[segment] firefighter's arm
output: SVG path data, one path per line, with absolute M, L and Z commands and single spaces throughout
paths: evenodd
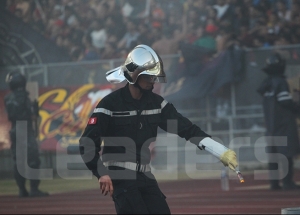
M 98 179 L 102 176 L 109 174 L 101 159 L 99 153 L 101 150 L 101 145 L 102 137 L 106 135 L 110 118 L 111 117 L 97 110 L 103 110 L 102 105 L 104 103 L 100 102 L 93 112 L 88 121 L 85 129 L 79 141 L 79 148 L 81 156 L 83 160 L 86 165 Z
M 220 159 L 223 164 L 234 170 L 238 166 L 235 152 L 229 149 L 223 145 L 217 142 L 210 138 L 210 136 L 203 131 L 197 126 L 193 124 L 190 120 L 178 113 L 172 104 L 167 103 L 163 109 L 162 113 L 165 120 L 159 125 L 162 129 L 170 133 L 176 133 L 181 137 L 186 139 L 197 145 L 200 149 L 204 149 Z M 167 129 L 167 120 L 175 120 L 178 124 L 177 129 Z
M 219 143 L 215 141 L 209 137 L 205 137 L 207 138 L 202 139 L 199 144 L 199 147 L 209 152 L 220 160 L 224 165 L 224 166 L 228 166 L 231 169 L 235 171 L 238 164 L 236 156 L 236 153 L 232 150 Z

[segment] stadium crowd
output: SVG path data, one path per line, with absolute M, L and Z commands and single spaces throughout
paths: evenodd
M 150 46 L 161 55 L 178 54 L 180 43 L 192 44 L 212 50 L 216 54 L 231 47 L 244 47 L 253 48 L 296 44 L 300 44 L 300 1 L 294 0 L 174 0 L 170 1 L 148 0 L 63 0 L 7 0 L 5 8 L 57 45 L 68 51 L 72 61 L 79 61 L 121 58 L 126 56 L 129 50 L 138 44 L 142 43 Z

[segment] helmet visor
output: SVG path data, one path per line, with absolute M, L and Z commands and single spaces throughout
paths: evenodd
M 167 82 L 166 77 L 162 76 L 158 76 L 143 74 L 139 75 L 146 81 L 150 83 L 165 83 Z

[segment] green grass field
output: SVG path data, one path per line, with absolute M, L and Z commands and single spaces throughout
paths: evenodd
M 49 192 L 51 194 L 58 193 L 75 191 L 93 189 L 98 189 L 99 187 L 97 180 L 94 176 L 93 179 L 82 179 L 78 178 L 69 179 L 55 178 L 51 180 L 42 180 L 40 186 L 39 185 L 40 190 Z M 0 180 L 0 195 L 18 195 L 18 188 L 15 181 L 12 179 L 8 180 Z M 29 182 L 27 179 L 26 186 L 29 191 Z

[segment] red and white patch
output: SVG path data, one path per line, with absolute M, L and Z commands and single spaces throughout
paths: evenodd
M 89 119 L 88 124 L 89 125 L 91 125 L 96 124 L 97 120 L 97 117 L 93 117 Z

